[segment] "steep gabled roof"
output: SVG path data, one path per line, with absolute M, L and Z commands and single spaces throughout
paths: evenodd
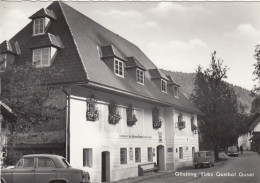
M 148 70 L 151 76 L 151 79 L 158 79 L 162 78 L 168 81 L 169 80 L 164 73 L 163 73 L 157 68 L 153 69 L 150 69 Z
M 51 46 L 58 48 L 63 48 L 63 45 L 59 37 L 49 33 L 41 35 L 40 35 L 33 37 L 33 40 L 35 40 L 31 43 L 31 47 L 29 48 L 37 48 Z
M 134 57 L 128 57 L 127 59 L 128 61 L 126 65 L 127 65 L 127 68 L 135 68 L 136 67 L 145 71 L 148 70 Z
M 104 87 L 108 90 L 114 92 L 123 92 L 141 98 L 148 99 L 153 102 L 158 102 L 168 106 L 174 106 L 184 110 L 188 110 L 198 114 L 198 110 L 190 102 L 187 98 L 182 95 L 178 99 L 169 93 L 163 93 L 155 84 L 151 79 L 151 76 L 158 75 L 167 80 L 168 79 L 149 59 L 137 46 L 95 22 L 81 13 L 62 2 L 53 2 L 47 9 L 54 13 L 57 19 L 52 19 L 48 28 L 47 32 L 60 38 L 63 48 L 58 51 L 53 62 L 54 66 L 65 71 L 62 77 L 50 81 L 50 83 L 55 83 L 59 84 L 66 83 L 79 83 L 87 85 L 95 84 L 97 86 Z M 137 84 L 136 80 L 126 71 L 123 78 L 115 75 L 103 60 L 104 54 L 107 56 L 114 56 L 119 57 L 128 62 L 127 58 L 135 58 L 137 65 L 150 71 L 150 76 L 148 72 L 145 73 L 145 85 Z M 37 36 L 33 36 L 32 27 L 32 22 L 11 39 L 14 41 L 18 41 L 20 45 L 22 54 L 21 56 L 17 57 L 16 62 L 23 62 L 27 60 L 32 60 L 32 51 L 30 46 L 34 45 Z M 104 49 L 102 53 L 100 53 L 100 49 Z M 54 44 L 50 39 L 48 40 L 53 44 Z M 42 42 L 46 42 L 46 40 L 41 40 Z M 43 13 L 42 11 L 35 14 Z
M 254 130 L 254 129 L 260 122 L 260 115 L 258 112 L 256 113 L 248 120 L 246 124 L 247 124 L 248 127 L 249 125 L 249 130 Z
M 172 76 L 168 75 L 167 76 L 168 80 L 169 80 L 167 84 L 170 85 L 172 85 L 179 86 L 175 80 L 174 80 Z
M 4 54 L 7 53 L 8 53 L 16 55 L 20 55 L 21 53 L 20 48 L 18 42 L 15 42 L 5 41 L 1 43 L 0 46 L 0 53 Z
M 41 8 L 43 9 L 41 9 L 35 13 L 31 16 L 28 18 L 32 19 L 41 18 L 47 17 L 51 19 L 56 19 L 56 17 L 53 11 L 50 11 L 52 10 Z

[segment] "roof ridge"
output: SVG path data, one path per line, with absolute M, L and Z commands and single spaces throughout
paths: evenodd
M 70 28 L 70 26 L 66 16 L 65 15 L 64 10 L 62 6 L 65 5 L 71 8 L 71 7 L 60 1 L 55 1 L 59 3 L 58 4 L 60 8 L 66 23 L 68 27 L 69 31 L 74 43 L 78 54 L 82 65 L 84 68 L 85 75 L 87 80 L 88 80 L 87 69 L 85 66 L 84 62 L 83 64 L 82 56 L 79 51 L 78 46 L 76 42 L 73 34 Z M 55 3 L 54 1 L 52 4 Z
M 72 9 L 78 13 L 82 16 L 83 16 L 97 25 L 102 28 L 105 29 L 105 30 L 110 32 L 121 39 L 122 39 L 133 46 L 139 51 L 143 53 L 145 57 L 147 57 L 148 60 L 150 60 L 150 64 L 154 65 L 153 66 L 153 67 L 157 68 L 157 67 L 147 56 L 137 45 L 128 40 L 116 33 L 110 30 L 104 26 L 99 23 L 95 21 L 89 17 L 85 15 L 76 9 L 72 7 L 61 1 L 58 1 L 60 5 L 66 6 Z M 94 41 L 96 40 L 91 40 Z

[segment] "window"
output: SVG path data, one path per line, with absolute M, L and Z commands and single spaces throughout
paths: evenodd
M 176 96 L 177 98 L 178 94 L 178 86 L 174 86 L 173 88 L 174 92 L 174 96 Z
M 137 82 L 141 84 L 144 84 L 144 71 L 143 71 L 139 69 L 138 70 L 137 68 L 136 73 Z
M 162 79 L 161 82 L 161 89 L 163 92 L 167 92 L 167 81 L 166 81 Z
M 28 168 L 34 167 L 34 158 L 25 158 L 24 160 L 23 167 Z
M 179 159 L 183 159 L 183 147 L 179 147 Z
M 33 63 L 35 67 L 43 67 L 50 66 L 50 48 L 44 48 L 40 49 L 37 49 L 33 50 Z
M 83 167 L 90 167 L 90 169 L 93 165 L 93 156 L 92 149 L 90 148 L 85 148 L 87 149 L 83 149 Z
M 141 162 L 141 148 L 135 148 L 135 162 Z
M 194 157 L 195 151 L 195 147 L 192 147 L 192 159 Z
M 54 162 L 49 158 L 38 158 L 38 166 L 36 167 L 43 168 L 54 168 L 55 166 Z
M 152 147 L 148 147 L 148 161 L 152 161 L 151 162 L 153 161 L 153 156 Z
M 34 21 L 34 25 L 33 34 L 35 35 L 44 34 L 45 30 L 45 19 L 43 18 L 39 18 L 41 19 L 35 19 Z
M 114 70 L 115 74 L 119 76 L 124 77 L 124 63 L 123 62 L 116 59 L 114 61 Z
M 123 164 L 127 164 L 127 149 L 125 148 L 120 148 L 120 163 Z
M 114 70 L 115 74 L 120 76 L 124 76 L 123 63 L 124 62 L 115 59 L 114 62 Z

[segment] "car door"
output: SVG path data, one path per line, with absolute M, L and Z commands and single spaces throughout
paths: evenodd
M 35 173 L 35 183 L 48 183 L 52 180 L 55 180 L 57 176 L 56 173 L 56 168 L 55 164 L 51 158 L 44 157 L 40 157 L 38 158 L 37 159 Z
M 20 159 L 17 165 L 13 170 L 13 174 L 12 181 L 14 183 L 34 183 L 35 164 L 35 159 L 32 157 L 28 158 L 24 158 Z

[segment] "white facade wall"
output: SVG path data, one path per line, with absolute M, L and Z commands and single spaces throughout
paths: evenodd
M 194 123 L 197 127 L 197 119 L 196 115 L 186 113 L 175 110 L 172 110 L 172 120 L 170 123 L 169 128 L 166 128 L 166 130 L 170 131 L 167 135 L 167 139 L 169 139 L 167 144 L 167 148 L 173 148 L 173 154 L 168 152 L 168 150 L 167 149 L 168 162 L 174 162 L 174 166 L 170 165 L 169 164 L 169 169 L 175 168 L 173 169 L 175 170 L 182 167 L 192 165 L 192 150 L 193 146 L 195 149 L 194 153 L 195 152 L 199 151 L 198 134 L 193 132 L 191 129 L 191 118 L 194 118 Z M 185 128 L 183 129 L 179 129 L 177 124 L 178 120 L 178 115 L 182 113 L 183 119 L 184 122 L 185 120 Z M 180 160 L 179 151 L 179 147 L 182 147 L 183 151 L 183 158 L 181 159 Z M 174 160 L 172 161 L 171 159 L 173 156 Z
M 147 147 L 152 147 L 153 153 L 153 162 L 157 163 L 157 146 L 162 145 L 164 148 L 164 159 L 163 170 L 173 170 L 180 166 L 180 163 L 191 163 L 191 147 L 195 147 L 198 151 L 198 136 L 192 133 L 187 123 L 192 115 L 182 113 L 185 121 L 186 121 L 186 128 L 179 132 L 175 127 L 178 111 L 175 111 L 171 108 L 163 108 L 158 106 L 160 118 L 163 122 L 161 128 L 157 129 L 153 129 L 152 120 L 152 109 L 156 106 L 151 104 L 132 100 L 121 97 L 117 97 L 107 94 L 96 92 L 94 96 L 98 99 L 97 104 L 97 108 L 99 112 L 99 119 L 93 122 L 86 120 L 86 98 L 80 98 L 75 96 L 70 98 L 70 162 L 73 167 L 84 169 L 90 173 L 91 182 L 101 182 L 102 168 L 102 164 L 101 160 L 102 152 L 106 151 L 110 153 L 110 181 L 115 181 L 132 177 L 138 176 L 138 165 L 148 163 Z M 118 105 L 119 112 L 122 118 L 117 125 L 109 124 L 108 119 L 108 101 L 112 98 Z M 127 126 L 126 113 L 127 104 L 131 104 L 133 105 L 135 114 L 138 120 L 134 126 Z M 91 148 L 93 156 L 93 167 L 83 167 L 83 148 Z M 127 148 L 127 164 L 120 164 L 120 148 Z M 187 147 L 189 148 L 184 150 L 184 158 L 181 160 L 178 159 L 178 153 L 174 150 L 180 146 Z M 135 148 L 141 148 L 141 162 L 135 162 Z M 159 138 L 159 134 L 161 134 L 161 141 Z M 130 156 L 131 150 L 133 155 Z
M 238 141 L 238 146 L 240 147 L 242 145 L 244 150 L 249 150 L 250 152 L 251 148 L 251 140 L 248 140 L 253 136 L 249 133 L 239 136 Z

